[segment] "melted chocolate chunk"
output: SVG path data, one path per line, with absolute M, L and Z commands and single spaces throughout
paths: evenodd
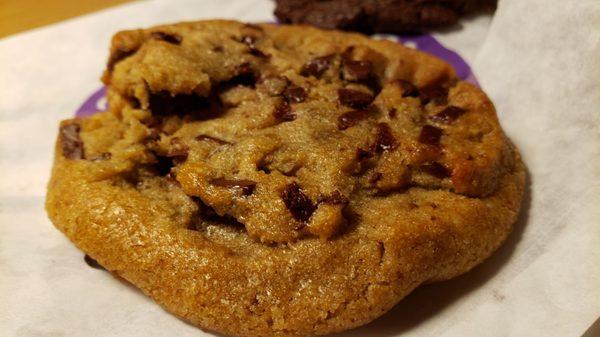
M 220 145 L 232 144 L 232 143 L 215 137 L 207 135 L 202 134 L 195 137 L 196 140 L 203 141 L 209 141 L 214 142 Z
M 89 256 L 90 255 L 85 254 L 84 259 L 85 263 L 90 267 L 101 270 L 107 270 L 102 266 L 94 259 Z
M 376 139 L 374 147 L 375 147 L 376 151 L 381 152 L 395 149 L 397 146 L 396 140 L 390 127 L 387 123 L 379 123 L 377 126 L 377 132 Z
M 248 196 L 253 193 L 256 186 L 256 182 L 250 180 L 240 179 L 229 179 L 220 178 L 216 179 L 210 180 L 210 184 L 216 186 L 234 189 L 239 189 L 244 196 Z
M 322 203 L 334 205 L 347 204 L 349 203 L 349 200 L 338 191 L 336 189 L 331 195 L 327 196 L 322 196 L 318 199 L 318 203 Z
M 447 100 L 448 90 L 442 86 L 436 85 L 432 85 L 434 86 L 430 86 L 420 89 L 419 96 L 423 105 L 425 105 L 431 102 L 438 104 L 445 104 Z
M 153 32 L 151 33 L 151 37 L 155 39 L 164 41 L 171 44 L 180 45 L 183 38 L 179 35 L 174 33 L 168 33 L 157 31 L 158 32 Z
M 361 91 L 349 89 L 338 89 L 338 99 L 341 104 L 345 106 L 351 107 L 357 109 L 361 109 L 366 107 L 371 104 L 374 99 L 373 95 Z
M 76 123 L 71 123 L 60 127 L 59 136 L 63 154 L 66 158 L 74 160 L 83 159 L 83 143 L 80 138 L 79 134 L 80 130 L 80 125 Z
M 210 102 L 207 98 L 196 95 L 181 94 L 173 95 L 166 91 L 159 91 L 161 92 L 151 94 L 149 100 L 149 107 L 153 115 L 177 115 L 181 116 L 198 112 L 209 107 Z
M 372 66 L 371 62 L 367 61 L 357 61 L 347 60 L 343 62 L 342 72 L 342 76 L 344 80 L 355 82 L 359 82 L 368 80 L 371 76 Z
M 419 135 L 418 141 L 424 144 L 431 145 L 439 145 L 442 134 L 442 130 L 434 126 L 428 125 L 424 125 Z
M 462 108 L 450 105 L 437 114 L 430 117 L 431 120 L 436 122 L 448 124 L 452 123 L 454 121 L 466 112 L 466 110 Z
M 333 55 L 328 55 L 326 56 L 318 57 L 304 64 L 301 70 L 300 74 L 305 77 L 312 76 L 317 77 L 315 78 L 320 78 L 323 74 L 329 68 L 334 57 Z
M 224 51 L 224 48 L 221 46 L 214 46 L 212 49 L 212 51 L 219 53 L 220 53 Z
M 402 91 L 402 97 L 418 97 L 419 95 L 419 91 L 417 87 L 410 82 L 403 80 L 398 80 L 397 82 L 400 87 Z
M 306 99 L 307 95 L 306 90 L 303 88 L 298 86 L 292 85 L 288 87 L 287 87 L 283 93 L 283 95 L 289 103 L 298 103 L 302 102 Z
M 424 172 L 441 179 L 447 178 L 451 175 L 448 169 L 443 165 L 437 162 L 430 162 L 432 163 L 428 163 L 421 165 L 421 170 Z
M 291 107 L 287 102 L 283 101 L 282 102 L 278 104 L 275 108 L 273 113 L 276 119 L 282 121 L 292 121 L 296 119 L 296 116 L 292 111 Z
M 338 130 L 344 130 L 355 125 L 362 120 L 367 119 L 371 114 L 369 110 L 361 109 L 356 110 L 352 110 L 347 112 L 338 117 Z
M 107 68 L 109 72 L 111 72 L 116 64 L 117 63 L 134 54 L 138 50 L 136 49 L 125 49 L 119 48 L 110 54 L 110 55 L 109 59 L 107 63 Z
M 308 196 L 304 194 L 297 183 L 293 182 L 285 187 L 284 191 L 280 195 L 284 203 L 295 219 L 299 221 L 306 222 L 309 220 L 316 208 Z

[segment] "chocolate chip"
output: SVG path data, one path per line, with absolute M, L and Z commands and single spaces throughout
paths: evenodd
M 296 115 L 292 112 L 291 106 L 286 102 L 282 100 L 275 108 L 273 113 L 276 119 L 280 121 L 292 121 L 296 119 Z
M 344 130 L 355 125 L 362 120 L 367 119 L 371 114 L 369 110 L 361 109 L 356 109 L 358 110 L 353 110 L 346 112 L 340 116 L 339 115 L 338 122 L 338 130 Z
M 338 191 L 336 189 L 331 195 L 327 196 L 322 196 L 318 199 L 318 203 L 323 203 L 333 205 L 348 204 L 349 200 Z
M 112 155 L 110 152 L 104 152 L 100 154 L 93 157 L 89 158 L 89 160 L 94 161 L 105 161 L 111 159 Z
M 419 135 L 418 141 L 424 144 L 431 145 L 439 145 L 442 134 L 442 130 L 434 126 L 428 125 L 424 125 Z
M 215 137 L 207 135 L 202 134 L 197 136 L 196 135 L 195 139 L 201 141 L 209 141 L 214 142 L 220 145 L 232 144 L 232 143 Z
M 462 108 L 454 106 L 453 107 L 452 105 L 447 107 L 440 112 L 435 115 L 434 115 L 429 118 L 433 121 L 447 124 L 451 123 L 466 112 L 466 110 Z
M 395 149 L 397 146 L 396 140 L 391 129 L 387 123 L 379 123 L 377 126 L 377 133 L 374 147 L 375 147 L 376 151 L 381 152 Z
M 77 122 L 61 126 L 59 132 L 59 136 L 63 154 L 66 158 L 75 160 L 79 159 L 83 159 L 83 143 L 80 138 L 79 134 L 80 130 L 80 126 Z
M 328 55 L 326 56 L 318 57 L 304 64 L 301 70 L 300 74 L 305 77 L 309 76 L 313 76 L 319 79 L 323 74 L 331 65 L 334 55 Z
M 212 49 L 212 51 L 219 53 L 220 53 L 224 51 L 224 48 L 221 46 L 214 46 Z
M 152 38 L 164 41 L 168 43 L 174 44 L 177 45 L 181 44 L 182 38 L 180 35 L 173 33 L 167 33 L 159 31 L 155 32 L 152 32 L 151 35 Z
M 428 102 L 433 102 L 439 104 L 445 104 L 447 100 L 448 90 L 441 86 L 437 85 L 433 85 L 420 89 L 419 96 L 423 105 L 430 103 Z
M 402 91 L 402 97 L 418 97 L 419 95 L 419 91 L 417 87 L 410 82 L 403 80 L 397 80 L 397 82 L 400 87 Z
M 115 65 L 119 62 L 132 55 L 138 50 L 136 49 L 126 49 L 118 48 L 110 54 L 109 59 L 107 63 L 107 68 L 109 72 L 113 70 Z
M 149 100 L 149 108 L 153 115 L 180 115 L 180 116 L 194 113 L 209 107 L 209 101 L 207 98 L 196 95 L 181 94 L 173 95 L 166 91 L 161 91 L 156 93 L 151 93 Z
M 90 255 L 85 254 L 84 259 L 85 263 L 90 267 L 101 270 L 107 270 L 102 266 L 94 259 L 89 256 Z
M 306 90 L 303 88 L 298 86 L 292 85 L 288 87 L 287 87 L 283 93 L 283 95 L 289 103 L 298 103 L 302 102 L 306 99 L 307 95 Z
M 282 94 L 289 84 L 289 80 L 285 77 L 281 76 L 269 76 L 261 79 L 260 84 L 264 91 L 271 96 L 277 96 Z
M 443 165 L 437 162 L 430 162 L 432 163 L 427 163 L 420 166 L 422 171 L 438 178 L 443 179 L 449 177 L 451 175 L 448 169 Z
M 258 38 L 254 36 L 248 35 L 246 35 L 241 37 L 241 42 L 247 45 L 249 49 L 250 54 L 251 54 L 257 57 L 266 58 L 270 57 L 270 55 L 268 55 L 263 52 L 257 48 L 256 43 L 258 40 Z
M 343 89 L 338 89 L 338 99 L 341 104 L 345 106 L 351 107 L 357 109 L 361 109 L 367 107 L 374 99 L 373 95 L 361 91 L 349 89 L 341 88 Z
M 391 119 L 396 118 L 397 110 L 397 109 L 392 107 L 389 111 L 388 114 Z
M 342 76 L 344 80 L 355 82 L 366 81 L 371 77 L 372 66 L 371 62 L 367 61 L 357 61 L 347 60 L 343 62 L 342 71 Z
M 296 182 L 287 185 L 280 195 L 284 203 L 295 219 L 299 221 L 306 222 L 308 221 L 315 210 L 315 207 L 309 197 L 305 194 L 302 191 Z
M 242 179 L 230 179 L 218 178 L 216 179 L 212 179 L 210 182 L 211 185 L 222 187 L 234 189 L 239 189 L 243 195 L 248 196 L 253 193 L 256 186 L 256 182 L 250 180 Z

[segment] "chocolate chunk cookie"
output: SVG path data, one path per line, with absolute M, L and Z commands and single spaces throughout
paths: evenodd
M 61 123 L 46 206 L 53 223 L 98 264 L 133 283 L 169 311 L 201 327 L 235 336 L 310 336 L 331 333 L 363 325 L 382 315 L 420 284 L 449 279 L 471 269 L 497 249 L 510 232 L 519 210 L 524 187 L 524 169 L 518 153 L 503 133 L 491 102 L 481 90 L 457 79 L 451 66 L 436 58 L 390 41 L 375 41 L 361 35 L 301 26 L 253 25 L 229 21 L 199 21 L 121 32 L 114 36 L 104 81 L 108 89 L 109 111 Z
M 308 24 L 323 28 L 349 30 L 370 33 L 413 33 L 428 29 L 455 24 L 460 16 L 478 10 L 494 8 L 496 0 L 322 0 L 318 1 L 304 0 L 276 0 L 275 14 L 282 23 Z

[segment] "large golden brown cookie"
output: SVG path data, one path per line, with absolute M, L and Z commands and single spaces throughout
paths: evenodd
M 236 336 L 297 336 L 318 335 L 357 327 L 379 317 L 420 284 L 447 279 L 469 270 L 487 257 L 503 242 L 515 222 L 523 193 L 524 169 L 518 154 L 500 128 L 492 103 L 478 88 L 457 80 L 450 66 L 433 57 L 392 42 L 371 40 L 361 35 L 297 26 L 249 25 L 231 21 L 202 21 L 118 33 L 114 38 L 104 80 L 109 89 L 109 111 L 86 118 L 64 121 L 61 125 L 46 206 L 52 222 L 78 246 L 110 271 L 135 284 L 168 310 L 201 327 Z

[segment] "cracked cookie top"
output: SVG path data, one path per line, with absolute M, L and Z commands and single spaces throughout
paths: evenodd
M 449 65 L 433 57 L 388 41 L 376 41 L 357 34 L 319 31 L 309 27 L 289 27 L 266 24 L 254 25 L 223 21 L 205 21 L 121 32 L 113 38 L 109 60 L 103 79 L 109 90 L 109 106 L 115 119 L 127 122 L 112 130 L 88 131 L 93 127 L 85 127 L 81 136 L 78 122 L 64 124 L 61 129 L 62 149 L 67 158 L 109 163 L 121 174 L 147 168 L 149 174 L 166 177 L 210 212 L 244 227 L 250 236 L 265 243 L 290 243 L 311 235 L 330 240 L 344 232 L 357 207 L 393 194 L 401 194 L 414 187 L 445 190 L 472 198 L 485 197 L 494 193 L 502 176 L 512 168 L 514 157 L 498 123 L 493 106 L 480 90 L 457 79 Z M 99 137 L 86 137 L 85 132 L 119 133 L 120 142 L 94 141 Z

